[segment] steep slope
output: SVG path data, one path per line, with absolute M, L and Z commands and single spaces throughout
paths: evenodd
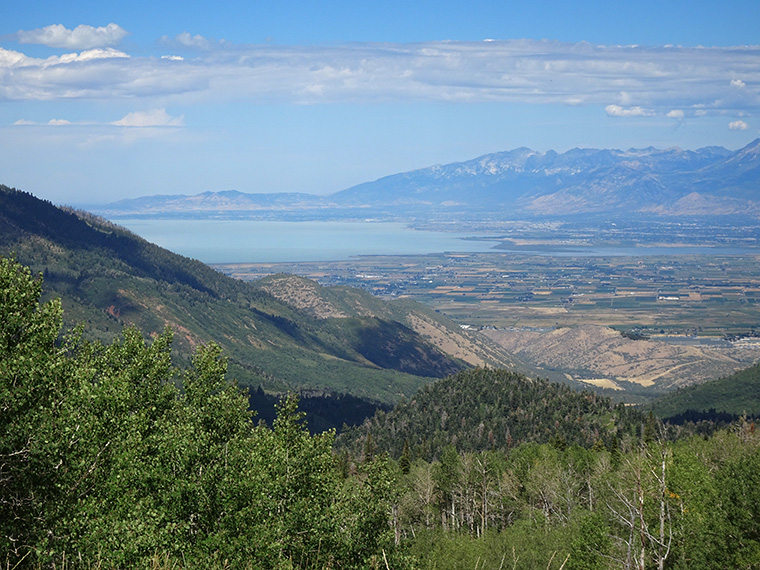
M 211 341 L 220 343 L 230 358 L 231 375 L 245 385 L 264 385 L 266 389 L 326 388 L 389 402 L 412 393 L 431 378 L 444 376 L 465 367 L 467 363 L 433 343 L 392 315 L 405 311 L 401 309 L 381 309 L 382 301 L 363 298 L 363 303 L 377 307 L 372 310 L 358 310 L 339 318 L 323 319 L 300 308 L 297 303 L 284 302 L 289 293 L 272 294 L 278 287 L 253 285 L 226 277 L 201 263 L 176 255 L 137 237 L 126 230 L 88 214 L 60 209 L 31 195 L 0 186 L 0 255 L 14 253 L 19 261 L 44 274 L 46 295 L 62 297 L 69 326 L 83 322 L 92 336 L 106 340 L 119 333 L 124 324 L 134 324 L 146 334 L 154 334 L 171 325 L 175 332 L 175 345 L 180 355 L 188 356 L 197 345 Z M 325 293 L 337 303 L 348 306 L 355 302 L 341 299 L 341 292 Z M 433 324 L 441 330 L 454 328 L 439 316 Z
M 760 139 L 756 139 L 753 143 L 746 146 L 719 162 L 710 165 L 696 172 L 699 178 L 694 185 L 697 192 L 724 197 L 730 197 L 757 201 L 760 188 Z
M 658 398 L 651 406 L 656 414 L 664 419 L 688 419 L 697 420 L 703 417 L 713 417 L 717 414 L 729 414 L 733 416 L 745 415 L 755 418 L 760 418 L 760 362 L 748 368 L 736 372 L 726 377 L 681 389 Z
M 371 319 L 401 323 L 446 353 L 472 366 L 506 367 L 530 372 L 534 371 L 497 344 L 472 331 L 465 330 L 421 304 L 405 299 L 388 302 L 379 299 L 362 290 L 349 287 L 321 287 L 314 281 L 293 275 L 280 274 L 267 277 L 254 283 L 278 299 L 319 319 Z
M 675 345 L 655 340 L 632 340 L 623 336 L 616 330 L 604 326 L 586 325 L 585 326 L 558 328 L 547 332 L 512 330 L 487 330 L 482 332 L 511 353 L 526 361 L 546 369 L 561 370 L 570 377 L 598 387 L 615 388 L 630 383 L 656 391 L 672 389 L 676 387 L 705 381 L 731 373 L 749 364 L 754 356 L 746 351 L 728 349 L 720 351 L 698 346 Z

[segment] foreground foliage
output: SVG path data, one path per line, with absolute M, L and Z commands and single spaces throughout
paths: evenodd
M 675 426 L 661 423 L 653 414 L 611 403 L 608 399 L 500 370 L 468 370 L 421 388 L 412 400 L 398 404 L 391 412 L 382 412 L 340 436 L 338 442 L 365 459 L 385 450 L 395 457 L 403 476 L 399 482 L 401 496 L 393 511 L 393 524 L 398 544 L 407 544 L 422 568 L 606 569 L 691 568 L 760 568 L 760 436 L 745 417 L 726 430 L 695 424 Z
M 281 401 L 273 428 L 252 423 L 246 396 L 225 379 L 226 363 L 218 346 L 211 344 L 198 349 L 188 371 L 174 369 L 170 353 L 172 334 L 168 330 L 148 343 L 135 328 L 124 329 L 122 338 L 108 345 L 84 341 L 78 331 L 59 341 L 62 311 L 58 300 L 40 305 L 41 281 L 13 260 L 0 257 L 0 508 L 0 551 L 8 554 L 2 564 L 49 566 L 145 567 L 161 555 L 186 567 L 207 567 L 215 563 L 237 567 L 359 567 L 382 554 L 392 541 L 387 520 L 393 488 L 390 466 L 383 458 L 360 466 L 348 477 L 332 454 L 333 431 L 312 437 L 303 426 L 294 396 Z
M 614 450 L 592 447 L 523 444 L 506 453 L 499 451 L 460 452 L 449 446 L 435 461 L 398 461 L 406 473 L 399 482 L 401 493 L 392 521 L 400 543 L 407 543 L 420 568 L 441 570 L 460 568 L 566 569 L 571 570 L 614 569 L 643 570 L 651 568 L 704 569 L 723 568 L 760 569 L 760 439 L 752 424 L 744 422 L 707 438 L 694 436 L 672 443 L 662 440 L 657 433 L 649 440 L 630 440 Z
M 179 370 L 171 362 L 172 333 L 168 330 L 147 342 L 138 330 L 127 327 L 117 341 L 107 344 L 85 341 L 77 330 L 60 340 L 62 310 L 58 300 L 40 304 L 41 281 L 12 259 L 0 258 L 0 551 L 4 568 L 384 568 L 637 569 L 760 569 L 760 433 L 746 420 L 710 436 L 673 439 L 659 422 L 581 394 L 579 398 L 512 376 L 477 370 L 454 378 L 469 380 L 499 405 L 513 398 L 495 418 L 515 410 L 515 422 L 500 427 L 506 446 L 484 428 L 491 413 L 486 407 L 466 408 L 466 393 L 457 395 L 449 381 L 430 389 L 432 405 L 446 405 L 448 419 L 438 414 L 438 444 L 431 446 L 405 436 L 410 425 L 422 428 L 427 420 L 408 410 L 407 424 L 392 414 L 377 416 L 374 425 L 396 429 L 397 461 L 377 453 L 392 438 L 364 436 L 360 453 L 333 452 L 334 432 L 309 435 L 294 396 L 280 402 L 272 427 L 253 423 L 246 396 L 225 379 L 226 361 L 215 343 L 199 348 L 189 369 Z M 453 442 L 446 421 L 463 429 Z M 584 414 L 603 414 L 590 423 L 580 422 Z M 540 409 L 552 418 L 537 424 Z

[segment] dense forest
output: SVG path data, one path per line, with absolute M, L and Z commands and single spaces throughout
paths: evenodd
M 294 396 L 281 400 L 271 427 L 251 414 L 247 395 L 226 378 L 226 359 L 216 343 L 198 347 L 190 367 L 172 365 L 170 329 L 150 340 L 129 326 L 112 343 L 84 340 L 81 328 L 63 332 L 60 301 L 41 302 L 42 280 L 12 258 L 0 258 L 0 543 L 5 568 L 496 568 L 533 569 L 760 568 L 760 436 L 746 419 L 708 436 L 675 434 L 655 419 L 595 397 L 505 372 L 475 370 L 438 382 L 396 411 L 378 413 L 369 425 L 379 439 L 363 438 L 360 452 L 345 446 L 334 449 L 334 431 L 309 434 Z M 455 421 L 470 437 L 438 436 L 442 445 L 427 445 L 412 436 L 424 414 L 414 408 L 427 402 L 451 411 L 437 414 L 440 429 Z M 494 411 L 467 409 L 468 388 L 489 395 Z M 510 419 L 492 437 L 481 428 L 489 414 Z M 379 437 L 381 423 L 396 427 L 395 446 Z
M 611 401 L 591 391 L 579 392 L 566 385 L 528 377 L 509 371 L 478 368 L 464 371 L 422 387 L 413 398 L 399 402 L 391 411 L 379 411 L 361 425 L 342 434 L 337 443 L 359 453 L 368 446 L 398 458 L 405 448 L 412 456 L 429 460 L 439 457 L 446 446 L 452 445 L 461 451 L 476 452 L 489 450 L 507 452 L 520 443 L 551 443 L 558 446 L 576 445 L 588 448 L 594 445 L 609 449 L 620 446 L 620 438 L 641 437 L 648 418 L 640 409 Z
M 137 329 L 125 328 L 121 338 L 107 345 L 82 339 L 81 329 L 69 332 L 60 343 L 62 311 L 57 299 L 39 304 L 42 282 L 11 258 L 0 258 L 0 504 L 0 548 L 9 569 L 24 566 L 123 568 L 145 567 L 158 557 L 189 568 L 228 567 L 364 567 L 383 554 L 393 560 L 392 537 L 387 520 L 394 489 L 387 459 L 363 462 L 346 474 L 332 452 L 333 432 L 312 436 L 302 424 L 295 397 L 283 399 L 272 427 L 253 423 L 245 394 L 225 379 L 226 363 L 218 346 L 212 343 L 198 349 L 188 370 L 177 370 L 171 363 L 172 333 L 168 330 L 148 343 Z
M 726 377 L 684 388 L 661 397 L 653 402 L 652 407 L 655 414 L 672 422 L 697 421 L 704 419 L 730 421 L 742 416 L 760 417 L 760 362 Z

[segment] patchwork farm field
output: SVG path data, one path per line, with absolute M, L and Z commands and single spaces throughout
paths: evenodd
M 219 270 L 242 279 L 256 279 L 272 273 L 285 272 L 307 276 L 325 285 L 348 285 L 365 289 L 384 298 L 413 298 L 446 315 L 465 328 L 481 332 L 531 366 L 543 377 L 580 382 L 628 402 L 641 402 L 674 388 L 725 376 L 756 362 L 760 356 L 760 254 L 726 255 L 588 256 L 542 255 L 495 251 L 486 253 L 454 253 L 417 256 L 362 256 L 346 261 L 288 264 L 239 264 L 216 266 Z
M 215 266 L 225 273 L 243 279 L 255 279 L 271 273 L 288 272 L 310 277 L 325 285 L 348 285 L 363 288 L 385 298 L 410 297 L 444 313 L 461 324 L 476 327 L 519 328 L 541 328 L 597 324 L 647 336 L 668 335 L 698 336 L 708 338 L 750 334 L 760 323 L 760 254 L 730 255 L 681 255 L 622 257 L 554 256 L 491 252 L 485 253 L 437 254 L 418 256 L 361 256 L 347 261 L 300 263 L 232 264 Z

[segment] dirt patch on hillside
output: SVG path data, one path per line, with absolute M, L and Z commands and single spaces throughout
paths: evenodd
M 345 318 L 349 316 L 327 300 L 321 294 L 322 287 L 314 281 L 289 274 L 266 283 L 262 284 L 262 288 L 279 300 L 306 312 L 319 319 L 336 318 Z
M 479 348 L 467 339 L 460 335 L 453 334 L 450 330 L 444 329 L 433 322 L 427 320 L 417 315 L 410 315 L 408 322 L 411 328 L 432 344 L 444 352 L 473 366 L 486 366 L 487 362 L 481 357 Z

